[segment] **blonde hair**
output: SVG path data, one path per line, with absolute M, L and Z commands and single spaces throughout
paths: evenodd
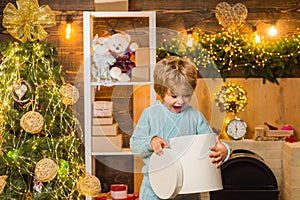
M 176 93 L 179 87 L 183 89 L 184 92 L 192 94 L 197 84 L 197 69 L 194 63 L 187 59 L 173 56 L 160 60 L 156 65 L 154 71 L 154 89 L 157 94 L 163 99 L 165 96 L 168 89 Z

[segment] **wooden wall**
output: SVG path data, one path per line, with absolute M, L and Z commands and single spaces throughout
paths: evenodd
M 213 33 L 220 32 L 221 28 L 214 14 L 216 5 L 223 0 L 193 0 L 163 0 L 128 0 L 128 3 L 122 1 L 122 6 L 128 6 L 127 10 L 132 11 L 156 11 L 157 15 L 157 41 L 158 47 L 164 38 L 168 38 L 175 37 L 178 31 L 185 32 L 188 27 L 200 28 L 204 33 Z M 54 0 L 50 1 L 44 0 L 39 0 L 39 5 L 49 5 L 56 15 L 57 26 L 47 29 L 50 35 L 47 41 L 51 42 L 58 49 L 59 55 L 59 61 L 66 72 L 66 79 L 70 82 L 75 82 L 78 70 L 81 66 L 83 62 L 83 42 L 82 35 L 83 31 L 82 16 L 82 11 L 94 11 L 96 8 L 101 9 L 101 5 L 94 3 L 94 0 L 62 0 L 64 1 Z M 225 1 L 233 5 L 241 1 L 248 9 L 248 15 L 241 31 L 246 32 L 253 31 L 253 26 L 256 26 L 257 30 L 260 34 L 265 35 L 268 27 L 275 21 L 279 34 L 285 34 L 294 33 L 300 25 L 300 9 L 298 0 L 291 0 L 287 1 L 283 0 L 274 1 L 270 0 L 261 1 L 245 0 L 247 1 L 230 0 Z M 66 15 L 71 14 L 73 18 L 73 34 L 70 40 L 65 39 L 64 31 L 66 24 Z M 0 23 L 0 41 L 12 40 Z M 0 10 L 2 11 L 8 2 L 15 4 L 16 0 L 2 0 L 0 3 Z M 111 9 L 104 7 L 107 10 L 114 10 L 114 4 L 111 4 Z M 0 19 L 2 22 L 2 12 L 0 12 Z M 107 31 L 111 28 L 107 27 L 105 28 Z M 116 9 L 121 10 L 117 6 Z
M 173 30 L 184 31 L 191 26 L 199 28 L 208 33 L 212 33 L 219 32 L 221 29 L 215 16 L 215 9 L 217 4 L 224 1 L 220 0 L 177 0 L 150 0 L 152 1 L 144 0 L 129 0 L 129 10 L 155 10 L 157 13 L 157 27 L 167 28 Z M 300 13 L 299 0 L 288 0 L 290 1 L 280 0 L 276 1 L 270 0 L 261 1 L 255 0 L 246 0 L 242 1 L 238 0 L 227 0 L 227 2 L 231 4 L 242 3 L 248 8 L 248 15 L 246 19 L 246 23 L 244 25 L 243 31 L 252 31 L 252 25 L 257 26 L 257 30 L 262 33 L 265 32 L 264 27 L 276 20 L 276 25 L 279 29 L 279 33 L 293 33 L 299 27 L 300 23 L 299 19 Z
M 300 109 L 300 94 L 296 91 L 300 86 L 300 78 L 295 78 L 279 79 L 279 85 L 269 83 L 263 84 L 261 79 L 254 79 L 232 78 L 231 79 L 227 79 L 225 83 L 220 79 L 198 79 L 198 83 L 192 104 L 202 112 L 209 122 L 211 126 L 221 131 L 223 138 L 228 138 L 225 133 L 225 129 L 226 125 L 225 120 L 234 117 L 232 114 L 227 114 L 220 111 L 219 107 L 216 106 L 215 99 L 215 94 L 220 91 L 221 86 L 226 83 L 229 82 L 244 88 L 247 94 L 248 101 L 243 111 L 240 112 L 236 115 L 247 123 L 248 127 L 246 138 L 252 139 L 253 137 L 255 126 L 262 125 L 267 122 L 280 128 L 286 125 L 290 125 L 294 127 L 296 136 L 300 139 L 300 123 L 299 119 Z

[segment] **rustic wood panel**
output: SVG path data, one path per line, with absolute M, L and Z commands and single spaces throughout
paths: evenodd
M 16 5 L 16 1 L 14 0 L 3 0 L 0 2 L 0 6 L 1 14 L 2 16 L 2 12 L 7 4 L 7 3 L 11 3 L 15 5 Z
M 191 1 L 177 0 L 173 1 L 169 0 L 164 1 L 154 0 L 156 1 L 136 0 L 129 0 L 129 10 L 132 11 L 144 10 L 146 11 L 151 10 L 157 12 L 157 27 L 166 29 L 166 32 L 173 30 L 178 31 L 184 31 L 190 27 L 200 28 L 205 33 L 213 33 L 220 32 L 222 27 L 220 27 L 215 16 L 215 6 L 222 1 L 212 0 L 214 1 Z M 295 32 L 300 25 L 299 18 L 300 20 L 300 7 L 297 13 L 297 5 L 298 1 L 295 0 L 286 2 L 282 0 L 274 2 L 269 0 L 260 2 L 248 0 L 241 2 L 248 7 L 248 15 L 244 24 L 244 27 L 240 30 L 243 32 L 252 32 L 252 26 L 259 26 L 258 29 L 261 34 L 271 22 L 277 21 L 276 25 L 279 30 L 279 34 L 287 34 Z M 230 0 L 225 2 L 233 4 L 238 3 L 241 1 Z M 281 12 L 290 8 L 296 8 L 288 12 Z
M 223 0 L 203 0 L 199 1 L 187 0 L 163 0 L 165 1 L 157 0 L 150 0 L 152 1 L 144 0 L 129 0 L 129 10 L 203 10 L 214 9 L 218 3 L 223 2 Z M 263 9 L 272 8 L 278 9 L 285 8 L 290 8 L 291 6 L 295 6 L 300 2 L 297 0 L 291 0 L 287 1 L 283 0 L 276 1 L 270 0 L 260 1 L 246 0 L 242 1 L 238 0 L 227 0 L 226 2 L 233 4 L 240 3 L 244 3 L 247 7 L 252 8 L 265 8 Z
M 138 121 L 138 120 L 144 109 L 150 106 L 150 86 L 148 85 L 145 85 L 141 86 L 134 86 L 133 100 L 133 119 L 135 125 Z
M 145 85 L 143 86 L 134 86 L 133 100 L 133 116 L 134 123 L 135 125 L 138 121 L 140 116 L 144 109 L 150 106 L 150 87 L 149 85 Z M 138 193 L 139 192 L 142 180 L 143 179 L 142 168 L 144 164 L 141 157 L 135 156 L 134 159 L 134 192 Z
M 140 191 L 140 189 L 143 177 L 142 170 L 142 169 L 144 165 L 144 163 L 142 157 L 138 156 L 134 156 L 134 191 L 135 193 L 139 193 Z
M 49 5 L 52 10 L 75 10 L 81 10 L 79 11 L 88 10 L 94 10 L 94 0 L 52 0 L 51 1 L 47 0 L 40 0 L 38 1 L 40 6 L 45 5 Z M 2 11 L 9 2 L 15 5 L 16 5 L 16 0 L 1 0 L 0 5 L 0 10 Z

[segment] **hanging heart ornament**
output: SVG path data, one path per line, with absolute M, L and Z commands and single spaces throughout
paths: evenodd
M 215 13 L 216 17 L 219 22 L 225 29 L 230 30 L 235 30 L 241 27 L 241 26 L 247 17 L 248 12 L 247 8 L 244 4 L 240 3 L 239 3 L 232 5 L 226 2 L 220 2 L 216 7 Z
M 27 86 L 23 84 L 17 83 L 19 84 L 14 85 L 14 90 L 19 100 L 21 100 L 24 95 L 26 94 L 27 90 Z
M 30 93 L 32 92 L 32 88 L 30 84 L 27 81 L 23 80 L 18 80 L 13 86 L 13 88 L 11 94 L 14 100 L 20 103 L 25 103 L 29 101 L 30 99 L 28 98 L 24 99 L 23 97 L 25 96 L 29 88 Z

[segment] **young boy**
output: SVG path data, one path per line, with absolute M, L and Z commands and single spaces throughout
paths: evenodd
M 136 128 L 130 140 L 130 147 L 132 152 L 142 156 L 145 164 L 142 170 L 144 176 L 140 192 L 140 200 L 160 200 L 153 191 L 150 184 L 148 174 L 148 166 L 151 155 L 155 153 L 159 155 L 163 154 L 163 149 L 169 147 L 169 142 L 170 138 L 186 135 L 209 133 L 214 133 L 206 120 L 200 112 L 189 105 L 192 95 L 197 84 L 197 67 L 190 61 L 184 58 L 170 57 L 157 63 L 154 70 L 154 91 L 160 96 L 162 100 L 147 108 L 143 112 L 136 126 Z M 230 156 L 230 150 L 228 145 L 217 140 L 216 145 L 210 148 L 211 152 L 209 156 L 216 165 L 216 167 L 220 167 L 224 160 Z M 182 199 L 195 200 L 199 200 L 199 194 L 189 194 L 187 195 L 179 195 L 176 200 Z

